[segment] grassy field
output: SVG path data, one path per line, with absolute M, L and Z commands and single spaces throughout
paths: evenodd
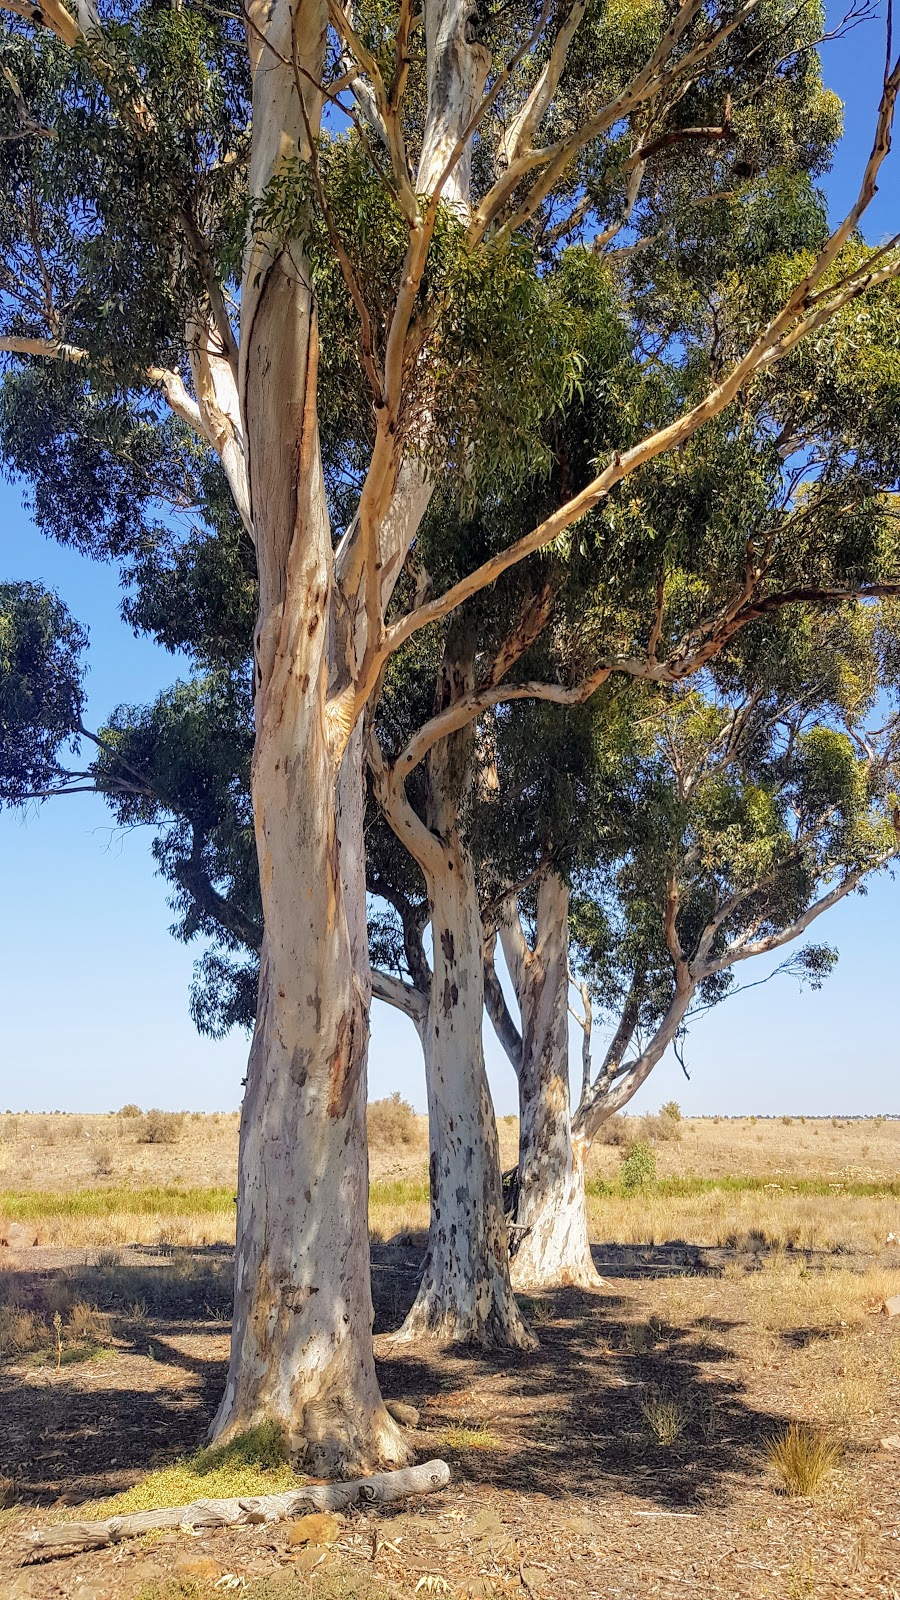
M 620 1142 L 595 1145 L 588 1167 L 590 1227 L 596 1241 L 658 1245 L 674 1239 L 705 1247 L 761 1246 L 785 1249 L 878 1252 L 891 1233 L 900 1234 L 900 1119 L 671 1119 L 618 1118 L 610 1136 Z M 40 1243 L 65 1248 L 132 1244 L 201 1246 L 233 1242 L 237 1149 L 237 1116 L 144 1113 L 108 1116 L 0 1115 L 0 1219 L 33 1222 Z M 386 1101 L 373 1108 L 370 1131 L 371 1161 L 370 1229 L 379 1241 L 427 1228 L 427 1123 Z M 655 1155 L 658 1181 L 637 1193 L 627 1194 L 621 1182 L 622 1160 L 636 1139 L 649 1141 Z M 507 1168 L 515 1163 L 517 1126 L 511 1117 L 499 1123 L 502 1160 Z
M 185 1502 L 206 1494 L 255 1494 L 299 1482 L 270 1432 L 223 1453 L 200 1449 L 223 1382 L 229 1335 L 237 1119 L 156 1113 L 0 1117 L 0 1225 L 18 1220 L 40 1241 L 36 1249 L 0 1250 L 0 1595 L 3 1600 L 210 1600 L 228 1591 L 256 1600 L 404 1600 L 425 1594 L 524 1600 L 819 1600 L 897 1600 L 900 1554 L 895 1478 L 900 1455 L 900 1320 L 882 1315 L 883 1302 L 900 1289 L 900 1123 L 889 1120 L 621 1119 L 594 1153 L 589 1170 L 589 1223 L 604 1290 L 538 1295 L 523 1302 L 541 1344 L 536 1356 L 396 1345 L 389 1339 L 414 1294 L 428 1219 L 426 1126 L 390 1101 L 370 1110 L 370 1216 L 378 1367 L 384 1393 L 417 1405 L 422 1425 L 410 1436 L 419 1459 L 443 1455 L 454 1474 L 449 1491 L 387 1515 L 353 1513 L 323 1547 L 293 1542 L 290 1527 L 168 1534 L 47 1564 L 21 1567 L 19 1536 L 33 1522 Z M 651 1148 L 656 1177 L 630 1191 L 627 1162 L 636 1141 Z M 515 1121 L 499 1123 L 504 1165 L 515 1160 Z

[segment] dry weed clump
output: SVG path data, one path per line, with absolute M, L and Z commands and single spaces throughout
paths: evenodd
M 372 1102 L 367 1106 L 367 1130 L 370 1147 L 389 1148 L 398 1144 L 410 1146 L 418 1140 L 418 1123 L 414 1108 L 396 1092 L 389 1097 Z
M 687 1410 L 678 1400 L 661 1395 L 649 1394 L 641 1403 L 642 1416 L 650 1432 L 658 1444 L 664 1447 L 671 1447 L 684 1432 L 688 1418 Z
M 597 1136 L 597 1142 L 605 1145 L 622 1148 L 630 1147 L 635 1141 L 637 1136 L 635 1127 L 626 1116 L 616 1113 L 607 1119 L 601 1126 Z
M 49 1287 L 42 1308 L 23 1306 L 14 1301 L 0 1306 L 0 1361 L 39 1357 L 59 1365 L 88 1359 L 110 1344 L 111 1336 L 110 1317 L 82 1299 L 72 1302 L 70 1289 L 62 1282 Z
M 839 1463 L 841 1453 L 839 1444 L 820 1429 L 793 1422 L 787 1429 L 770 1439 L 766 1447 L 766 1460 L 779 1480 L 783 1493 L 793 1497 L 810 1497 L 818 1491 Z

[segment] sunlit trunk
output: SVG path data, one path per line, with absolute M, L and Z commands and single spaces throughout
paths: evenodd
M 365 945 L 361 746 L 355 735 L 341 758 L 326 716 L 326 697 L 335 666 L 334 573 L 316 418 L 317 325 L 300 248 L 256 240 L 249 249 L 242 309 L 241 384 L 260 590 L 256 651 L 256 732 L 252 788 L 264 926 L 258 1011 L 241 1122 L 233 1333 L 226 1391 L 212 1430 L 218 1439 L 268 1419 L 282 1423 L 293 1454 L 317 1475 L 338 1475 L 401 1461 L 407 1453 L 399 1431 L 382 1404 L 374 1367 L 367 1219 L 366 1070 L 370 996 Z M 258 192 L 286 151 L 286 141 L 304 150 L 294 84 L 259 71 L 254 84 L 254 147 L 250 185 Z M 309 38 L 295 25 L 293 47 L 315 57 L 325 20 L 314 6 L 303 14 Z M 259 22 L 291 45 L 291 11 L 278 0 Z
M 516 1288 L 552 1287 L 569 1284 L 592 1288 L 600 1282 L 593 1264 L 588 1237 L 584 1173 L 585 1143 L 573 1138 L 570 1116 L 568 1041 L 568 890 L 557 874 L 549 873 L 542 879 L 538 894 L 534 951 L 512 950 L 508 934 L 505 939 L 522 1016 L 522 1041 L 519 1068 L 520 1135 L 517 1198 L 511 1228 L 512 1276 Z
M 527 1348 L 534 1343 L 518 1312 L 510 1283 L 497 1128 L 485 1070 L 482 1040 L 484 998 L 481 918 L 474 875 L 466 852 L 453 837 L 443 851 L 443 870 L 429 876 L 434 954 L 431 1000 L 423 1033 L 429 1111 L 431 1208 L 427 1256 L 418 1294 L 400 1336 L 469 1341 L 489 1346 Z

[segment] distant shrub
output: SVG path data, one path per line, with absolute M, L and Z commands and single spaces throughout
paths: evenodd
M 110 1176 L 114 1170 L 114 1163 L 112 1151 L 108 1144 L 102 1144 L 96 1148 L 94 1159 L 94 1171 L 97 1176 Z
M 398 1091 L 389 1097 L 370 1103 L 367 1108 L 367 1132 L 370 1146 L 383 1148 L 398 1143 L 409 1145 L 415 1142 L 418 1129 L 416 1115 L 411 1105 L 402 1098 Z
M 173 1144 L 180 1139 L 183 1129 L 184 1114 L 153 1109 L 142 1115 L 137 1133 L 138 1142 L 149 1144 Z
M 602 1123 L 597 1136 L 600 1142 L 613 1146 L 622 1147 L 629 1147 L 634 1141 L 636 1136 L 633 1126 L 629 1123 L 628 1119 L 620 1114 L 615 1114 Z
M 623 1157 L 621 1171 L 621 1182 L 623 1190 L 627 1193 L 633 1193 L 642 1190 L 655 1182 L 657 1173 L 656 1155 L 650 1145 L 644 1141 L 639 1141 L 633 1145 Z
M 670 1119 L 674 1122 L 679 1123 L 683 1120 L 683 1115 L 679 1104 L 672 1099 L 661 1106 L 659 1114 Z
M 123 1106 L 118 1114 L 124 1117 L 140 1117 L 142 1114 L 141 1108 L 134 1103 L 128 1103 Z
M 679 1121 L 662 1111 L 656 1115 L 649 1114 L 642 1119 L 641 1128 L 642 1137 L 646 1141 L 665 1141 L 678 1140 L 682 1139 L 682 1129 Z

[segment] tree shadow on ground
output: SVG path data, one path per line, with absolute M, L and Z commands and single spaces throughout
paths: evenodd
M 656 1508 L 674 1510 L 708 1504 L 727 1495 L 729 1479 L 758 1473 L 765 1442 L 784 1420 L 749 1403 L 724 1337 L 736 1324 L 703 1316 L 673 1324 L 641 1320 L 634 1301 L 617 1288 L 590 1292 L 571 1289 L 525 1298 L 524 1305 L 541 1342 L 536 1352 L 492 1352 L 473 1347 L 392 1344 L 388 1334 L 379 1341 L 379 1374 L 385 1395 L 412 1400 L 422 1411 L 422 1422 L 452 1465 L 455 1478 L 531 1494 L 582 1498 L 624 1491 L 647 1500 Z M 411 1248 L 405 1275 L 394 1247 L 390 1274 L 373 1270 L 377 1326 L 397 1325 L 415 1293 L 417 1271 Z
M 2 1303 L 38 1314 L 49 1331 L 54 1311 L 59 1310 L 64 1331 L 70 1308 L 80 1304 L 95 1308 L 104 1318 L 85 1360 L 56 1371 L 51 1339 L 22 1354 L 9 1354 L 0 1364 L 0 1475 L 8 1481 L 6 1498 L 27 1504 L 48 1504 L 60 1498 L 72 1504 L 129 1487 L 141 1475 L 199 1448 L 224 1386 L 223 1334 L 227 1332 L 231 1305 L 231 1260 L 229 1251 L 170 1250 L 165 1254 L 131 1250 L 103 1253 L 97 1263 L 51 1271 L 30 1265 L 3 1268 Z M 190 1349 L 180 1348 L 178 1341 L 188 1339 Z
M 568 1290 L 532 1297 L 524 1304 L 541 1342 L 534 1353 L 378 1342 L 380 1379 L 385 1396 L 410 1399 L 421 1409 L 423 1432 L 410 1436 L 420 1456 L 440 1454 L 450 1460 L 456 1481 L 579 1500 L 625 1490 L 658 1509 L 687 1509 L 727 1495 L 729 1479 L 758 1473 L 763 1443 L 784 1419 L 750 1406 L 724 1339 L 733 1324 L 698 1316 L 672 1324 L 647 1319 L 646 1296 L 630 1296 L 624 1273 L 614 1286 L 595 1292 Z M 42 1505 L 62 1497 L 72 1504 L 126 1487 L 146 1472 L 200 1447 L 223 1388 L 232 1274 L 229 1252 L 183 1249 L 159 1253 L 125 1251 L 120 1258 L 51 1274 L 5 1272 L 4 1301 L 48 1309 L 63 1282 L 67 1292 L 109 1315 L 113 1346 L 103 1359 L 57 1372 L 0 1363 L 0 1467 L 21 1502 Z M 398 1327 L 415 1295 L 425 1239 L 373 1245 L 373 1297 L 379 1334 Z

